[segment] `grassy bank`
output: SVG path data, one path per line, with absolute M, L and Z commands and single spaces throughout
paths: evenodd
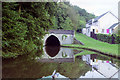
M 77 40 L 81 41 L 81 42 L 85 44 L 83 45 L 75 44 L 63 45 L 66 46 L 79 47 L 83 48 L 87 48 L 92 49 L 103 52 L 104 53 L 115 55 L 116 55 L 120 56 L 120 53 L 117 52 L 119 52 L 118 49 L 118 44 L 111 44 L 99 41 L 94 39 L 82 34 L 76 34 L 75 36 Z M 120 44 L 119 43 L 119 45 L 120 45 Z
M 76 57 L 82 55 L 93 54 L 98 54 L 95 52 L 89 51 L 87 50 L 83 50 L 83 52 L 73 55 Z

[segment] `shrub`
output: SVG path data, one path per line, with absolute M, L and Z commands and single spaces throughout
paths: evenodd
M 120 36 L 115 34 L 110 35 L 106 34 L 96 34 L 97 40 L 98 40 L 112 44 L 120 44 Z

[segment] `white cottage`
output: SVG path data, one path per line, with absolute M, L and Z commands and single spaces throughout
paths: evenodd
M 120 21 L 118 19 L 114 14 L 109 11 L 95 18 L 88 21 L 86 25 L 86 35 L 89 36 L 91 35 L 91 31 L 92 32 L 96 34 L 100 33 L 103 34 L 112 34 L 114 29 L 119 23 L 118 21 Z

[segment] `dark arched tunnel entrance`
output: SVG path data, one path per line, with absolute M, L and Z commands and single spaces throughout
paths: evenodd
M 60 42 L 57 37 L 56 37 L 53 35 L 52 35 L 48 37 L 45 43 L 45 46 L 60 46 Z
M 57 37 L 56 37 L 53 35 L 52 35 L 48 37 L 45 43 L 45 49 L 48 55 L 52 57 L 56 56 L 59 52 L 60 50 L 60 42 Z

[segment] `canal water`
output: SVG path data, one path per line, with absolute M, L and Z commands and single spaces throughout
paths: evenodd
M 42 53 L 42 56 L 38 57 L 39 56 L 34 56 L 34 58 L 29 55 L 27 55 L 19 56 L 18 58 L 14 59 L 3 59 L 2 62 L 2 77 L 5 78 L 41 78 L 44 76 L 48 76 L 52 75 L 52 74 L 54 70 L 64 76 L 70 78 L 106 78 L 118 78 L 119 74 L 118 74 L 120 66 L 120 60 L 116 59 L 117 58 L 108 57 L 104 55 L 98 54 L 100 53 L 92 54 L 82 54 L 85 51 L 83 50 L 77 50 L 69 48 L 57 47 L 50 47 L 48 46 L 43 48 L 44 53 Z M 74 56 L 79 53 L 80 54 L 82 55 L 79 56 Z

